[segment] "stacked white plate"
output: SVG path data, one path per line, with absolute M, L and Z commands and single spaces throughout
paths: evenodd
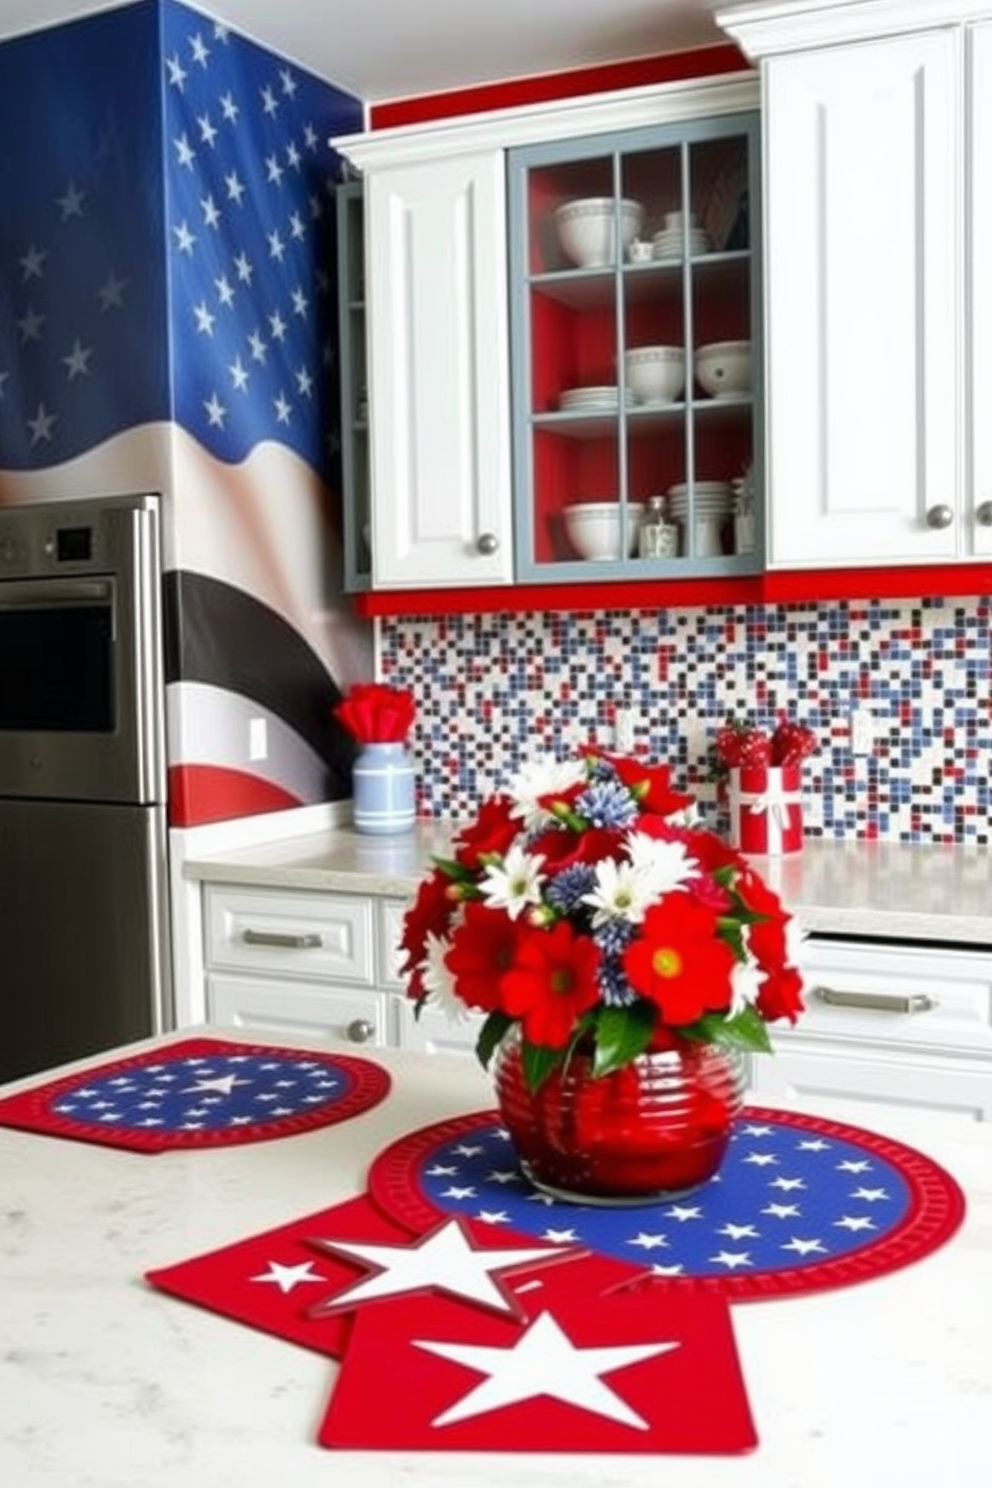
M 718 556 L 723 552 L 723 529 L 733 516 L 735 508 L 734 492 L 730 482 L 712 481 L 696 481 L 693 486 L 694 538 L 692 550 L 695 557 Z M 677 483 L 668 490 L 668 508 L 671 516 L 685 532 L 689 509 L 689 493 L 686 483 Z M 689 550 L 687 540 L 682 547 L 685 552 Z
M 653 256 L 657 259 L 662 258 L 677 257 L 682 254 L 685 241 L 682 228 L 665 228 L 652 236 Z M 710 252 L 713 246 L 711 237 L 704 228 L 691 228 L 687 234 L 689 256 L 696 256 Z
M 562 411 L 579 412 L 616 412 L 620 405 L 619 387 L 615 385 L 591 386 L 566 390 L 561 393 L 559 400 L 559 406 Z M 628 405 L 634 401 L 632 390 L 626 389 L 625 400 Z

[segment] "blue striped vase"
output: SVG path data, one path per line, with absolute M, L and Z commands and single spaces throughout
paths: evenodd
M 353 817 L 355 829 L 362 833 L 386 835 L 411 831 L 416 822 L 416 784 L 413 760 L 404 743 L 374 743 L 363 745 L 353 765 Z

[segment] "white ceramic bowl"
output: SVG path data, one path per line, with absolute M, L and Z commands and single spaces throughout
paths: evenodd
M 589 197 L 564 203 L 555 210 L 554 218 L 561 250 L 571 262 L 581 267 L 595 267 L 614 263 L 617 257 L 616 228 L 616 205 L 612 197 Z M 624 198 L 619 206 L 620 250 L 624 251 L 639 233 L 644 221 L 644 207 L 635 200 Z
M 640 403 L 665 403 L 674 401 L 682 394 L 685 384 L 685 355 L 683 347 L 667 346 L 651 346 L 632 349 L 624 357 L 626 385 Z
M 617 501 L 574 503 L 564 513 L 566 529 L 571 543 L 583 559 L 594 561 L 606 561 L 618 559 L 621 555 L 620 544 L 620 507 Z M 628 518 L 628 548 L 631 555 L 636 550 L 637 531 L 643 512 L 643 503 L 629 503 L 627 508 Z
M 727 341 L 702 346 L 695 352 L 694 369 L 696 378 L 706 392 L 716 398 L 725 397 L 747 393 L 751 388 L 751 341 Z

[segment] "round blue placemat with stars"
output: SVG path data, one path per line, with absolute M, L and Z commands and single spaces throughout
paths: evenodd
M 0 1125 L 146 1152 L 229 1145 L 295 1134 L 348 1119 L 372 1107 L 385 1097 L 391 1085 L 388 1071 L 368 1060 L 351 1056 L 202 1038 L 185 1040 L 60 1078 L 0 1100 Z
M 713 1289 L 735 1298 L 761 1298 L 838 1286 L 884 1274 L 921 1257 L 949 1238 L 964 1219 L 964 1196 L 954 1179 L 922 1153 L 876 1134 L 833 1121 L 749 1106 L 739 1119 L 721 1170 L 709 1183 L 683 1199 L 616 1209 L 551 1199 L 533 1188 L 518 1169 L 511 1141 L 495 1111 L 473 1113 L 412 1132 L 378 1154 L 369 1173 L 369 1193 L 389 1217 L 421 1231 L 437 1223 L 440 1214 L 455 1213 L 523 1235 L 579 1244 L 646 1270 L 648 1280 Z

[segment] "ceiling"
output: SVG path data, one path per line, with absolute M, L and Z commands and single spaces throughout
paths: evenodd
M 194 0 L 192 7 L 370 103 L 655 55 L 727 41 L 712 20 L 715 10 L 727 7 L 727 0 L 213 0 L 207 5 Z M 115 7 L 111 0 L 0 0 L 0 40 Z

